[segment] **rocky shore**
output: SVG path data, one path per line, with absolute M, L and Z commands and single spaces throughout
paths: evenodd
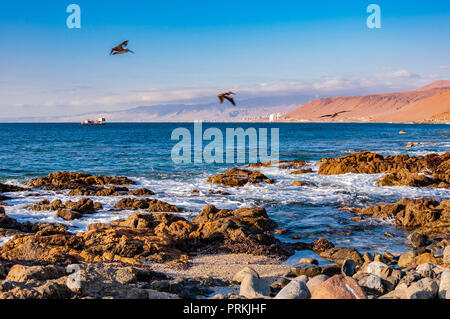
M 133 211 L 128 217 L 110 222 L 90 224 L 86 231 L 74 233 L 61 223 L 21 222 L 9 216 L 4 208 L 8 203 L 0 203 L 0 236 L 10 239 L 0 247 L 0 298 L 214 298 L 225 299 L 248 298 L 303 299 L 364 299 L 369 298 L 418 299 L 450 298 L 450 199 L 437 200 L 432 198 L 405 198 L 395 203 L 381 203 L 368 207 L 340 207 L 356 215 L 355 220 L 371 218 L 389 220 L 410 233 L 408 240 L 411 250 L 402 254 L 387 253 L 363 254 L 353 247 L 336 247 L 334 243 L 324 238 L 317 238 L 312 243 L 279 241 L 276 234 L 281 232 L 278 225 L 261 206 L 232 209 L 222 209 L 208 204 L 191 219 L 181 216 L 184 208 L 151 197 L 156 194 L 148 188 L 129 189 L 137 183 L 126 177 L 92 175 L 76 172 L 57 172 L 27 182 L 24 187 L 0 184 L 0 199 L 7 202 L 16 192 L 44 190 L 65 192 L 68 196 L 84 196 L 77 200 L 41 200 L 27 207 L 32 211 L 52 211 L 62 221 L 83 219 L 102 210 L 102 204 L 93 197 L 123 198 L 115 200 L 113 211 Z M 318 175 L 351 174 L 383 174 L 375 184 L 380 187 L 406 186 L 419 187 L 450 188 L 450 153 L 413 157 L 402 155 L 385 157 L 368 152 L 320 160 Z M 239 188 L 247 184 L 263 183 L 272 184 L 277 181 L 256 170 L 274 165 L 295 175 L 310 174 L 314 171 L 303 161 L 284 162 L 251 164 L 246 169 L 235 168 L 208 178 L 206 182 L 222 186 Z M 311 251 L 313 258 L 301 258 L 291 266 L 284 265 L 287 258 L 302 250 Z M 301 187 L 309 184 L 302 181 L 294 181 L 294 185 Z M 228 196 L 228 192 L 216 191 L 217 196 Z

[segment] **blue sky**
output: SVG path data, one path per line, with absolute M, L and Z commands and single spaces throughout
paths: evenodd
M 375 92 L 412 89 L 437 79 L 450 79 L 450 0 L 422 1 L 355 1 L 248 0 L 210 1 L 191 0 L 153 1 L 45 0 L 47 1 L 3 2 L 0 14 L 0 34 L 2 41 L 2 58 L 0 62 L 0 111 L 4 117 L 75 114 L 97 110 L 117 110 L 135 106 L 177 102 L 208 101 L 214 99 L 217 91 L 231 88 L 245 95 L 266 94 L 314 93 L 319 96 L 333 93 L 343 95 L 356 90 Z M 68 29 L 66 25 L 66 8 L 71 2 L 81 6 L 82 29 Z M 375 3 L 381 7 L 382 29 L 367 29 L 367 5 Z M 129 40 L 129 47 L 137 54 L 109 57 L 109 49 L 124 40 Z

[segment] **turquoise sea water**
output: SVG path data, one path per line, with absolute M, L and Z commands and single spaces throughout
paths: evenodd
M 404 154 L 421 155 L 433 152 L 443 153 L 450 150 L 450 125 L 392 124 L 264 123 L 204 123 L 203 128 L 216 127 L 225 133 L 225 129 L 234 127 L 279 128 L 280 160 L 306 160 L 313 166 L 314 173 L 296 176 L 290 175 L 288 171 L 273 167 L 259 169 L 265 174 L 278 180 L 274 185 L 260 184 L 228 189 L 230 196 L 208 195 L 208 189 L 223 189 L 205 182 L 206 178 L 240 164 L 174 164 L 171 159 L 171 151 L 176 142 L 171 140 L 171 133 L 175 128 L 185 127 L 193 131 L 193 123 L 117 123 L 104 126 L 85 127 L 78 124 L 0 124 L 0 182 L 20 184 L 31 178 L 62 170 L 81 171 L 94 174 L 121 175 L 133 178 L 140 186 L 144 186 L 156 192 L 154 197 L 185 208 L 187 218 L 196 215 L 206 203 L 213 204 L 220 208 L 235 208 L 256 205 L 265 207 L 271 217 L 277 221 L 282 228 L 288 228 L 290 232 L 279 238 L 289 241 L 294 234 L 301 241 L 309 242 L 323 236 L 338 245 L 356 247 L 362 250 L 400 252 L 406 249 L 405 238 L 407 233 L 388 222 L 372 220 L 361 222 L 350 222 L 352 215 L 337 208 L 344 206 L 364 206 L 387 202 L 394 202 L 404 197 L 421 197 L 450 198 L 450 191 L 442 189 L 399 187 L 375 187 L 374 182 L 380 175 L 362 175 L 350 174 L 335 176 L 318 176 L 316 162 L 324 157 L 339 157 L 354 151 L 370 151 L 388 155 Z M 44 198 L 68 200 L 64 192 L 39 191 L 39 196 L 30 197 L 23 192 L 8 202 L 7 213 L 20 220 L 62 222 L 51 212 L 30 212 L 24 206 Z M 101 221 L 105 222 L 125 216 L 131 212 L 112 213 L 108 211 L 119 198 L 95 198 L 104 204 L 105 210 L 81 220 L 68 223 L 74 231 L 83 231 L 89 223 Z M 293 179 L 309 182 L 312 186 L 302 187 L 291 186 Z M 201 190 L 201 195 L 190 194 L 193 188 Z M 417 144 L 412 148 L 405 147 L 409 141 Z M 385 238 L 385 232 L 393 234 L 394 238 Z M 406 130 L 407 134 L 400 135 L 399 130 Z

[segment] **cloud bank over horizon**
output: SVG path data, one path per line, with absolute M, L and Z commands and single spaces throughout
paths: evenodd
M 328 77 L 317 81 L 295 80 L 226 87 L 219 88 L 215 87 L 185 87 L 161 89 L 137 90 L 131 90 L 123 92 L 104 92 L 88 86 L 76 86 L 71 89 L 57 89 L 46 92 L 39 92 L 43 97 L 39 100 L 14 104 L 12 110 L 10 105 L 5 105 L 5 101 L 0 102 L 0 108 L 9 108 L 8 115 L 0 118 L 38 117 L 43 116 L 72 116 L 90 113 L 102 113 L 122 111 L 140 106 L 155 106 L 175 104 L 193 105 L 200 104 L 219 104 L 216 97 L 221 91 L 232 90 L 238 93 L 238 100 L 261 99 L 268 97 L 275 99 L 280 98 L 280 107 L 287 106 L 282 98 L 292 96 L 308 96 L 309 100 L 323 97 L 386 93 L 412 90 L 437 80 L 443 79 L 442 73 L 420 75 L 404 70 L 378 73 L 371 77 L 358 77 L 348 78 L 340 76 Z M 298 106 L 306 102 L 301 100 L 295 102 L 295 98 L 293 105 Z M 39 109 L 38 113 L 31 111 Z

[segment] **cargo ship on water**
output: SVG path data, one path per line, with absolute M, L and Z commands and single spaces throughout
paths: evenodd
M 92 120 L 85 120 L 81 122 L 82 125 L 87 126 L 106 125 L 106 119 L 104 118 L 98 118 L 98 119 L 94 121 Z

